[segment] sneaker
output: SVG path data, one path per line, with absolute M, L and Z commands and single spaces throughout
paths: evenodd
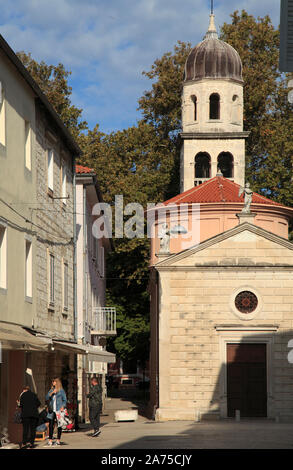
M 56 446 L 60 446 L 61 445 L 60 441 L 55 441 L 54 445 Z
M 48 441 L 44 447 L 52 447 L 53 446 L 53 442 L 52 441 Z
M 99 430 L 95 431 L 92 435 L 92 437 L 97 437 L 101 432 L 102 431 Z

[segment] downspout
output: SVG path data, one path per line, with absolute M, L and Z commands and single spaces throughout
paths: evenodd
M 156 379 L 155 377 L 156 383 L 156 400 L 154 414 L 154 418 L 156 418 L 156 412 L 159 407 L 159 318 L 160 310 L 159 312 L 160 306 L 159 296 L 160 292 L 159 283 L 160 280 L 158 271 L 156 271 Z
M 86 339 L 87 333 L 86 328 L 88 317 L 88 296 L 87 273 L 87 262 L 86 264 L 87 256 L 87 239 L 88 235 L 87 230 L 87 215 L 86 192 L 86 187 L 87 186 L 83 185 L 83 344 L 86 344 Z
M 75 156 L 73 156 L 73 251 L 74 249 L 73 258 L 73 273 L 74 277 L 73 284 L 73 299 L 74 321 L 74 340 L 77 344 L 78 340 L 77 309 L 77 241 L 76 218 L 76 163 Z

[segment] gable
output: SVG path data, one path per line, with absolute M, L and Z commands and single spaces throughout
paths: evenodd
M 161 266 L 191 266 L 197 267 L 220 266 L 290 266 L 293 268 L 293 244 L 264 230 L 246 223 L 246 228 L 240 226 L 206 241 L 195 247 L 175 255 L 169 257 L 165 260 L 157 265 L 158 269 Z

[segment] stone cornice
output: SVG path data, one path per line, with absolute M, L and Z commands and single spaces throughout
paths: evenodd
M 184 140 L 209 140 L 214 139 L 212 140 L 219 139 L 240 139 L 247 138 L 250 134 L 250 132 L 246 132 L 245 131 L 241 132 L 184 132 L 180 133 L 181 138 Z
M 251 265 L 249 266 L 236 264 L 227 266 L 227 265 L 214 264 L 206 266 L 202 265 L 186 266 L 178 266 L 166 265 L 162 266 L 156 265 L 152 266 L 158 271 L 182 271 L 186 272 L 195 271 L 207 271 L 218 272 L 220 273 L 224 271 L 270 271 L 293 272 L 293 265 L 258 265 Z
M 194 247 L 184 251 L 177 254 L 170 255 L 166 260 L 160 262 L 155 265 L 156 269 L 166 266 L 171 266 L 175 263 L 184 259 L 198 252 L 208 248 L 212 246 L 236 235 L 244 231 L 249 231 L 254 234 L 264 238 L 288 249 L 293 250 L 293 244 L 289 241 L 263 229 L 259 227 L 246 222 L 211 238 L 205 241 Z M 246 269 L 257 268 L 256 264 L 251 266 L 242 266 Z M 266 267 L 267 268 L 272 269 L 272 266 L 262 265 L 262 269 Z M 213 265 L 211 269 L 219 268 L 219 265 Z M 239 269 L 239 265 L 233 265 L 233 267 Z M 194 266 L 193 269 L 199 269 L 199 266 Z M 200 269 L 206 269 L 209 267 L 205 266 Z M 221 266 L 221 269 L 225 268 L 225 266 Z M 280 268 L 280 266 L 275 266 L 275 268 Z M 293 266 L 289 268 L 291 269 L 293 268 Z

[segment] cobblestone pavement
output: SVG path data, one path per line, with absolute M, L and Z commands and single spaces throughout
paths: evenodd
M 231 420 L 224 420 L 213 422 L 191 422 L 175 421 L 159 423 L 150 420 L 139 414 L 137 422 L 122 422 L 116 423 L 114 419 L 114 412 L 118 409 L 127 409 L 135 407 L 133 402 L 113 398 L 106 401 L 105 413 L 101 417 L 101 434 L 97 437 L 90 437 L 91 429 L 89 425 L 83 425 L 78 432 L 62 434 L 62 445 L 57 449 L 171 449 L 293 449 L 293 423 L 279 423 L 263 419 L 257 420 L 242 420 L 238 422 Z M 46 448 L 43 442 L 37 444 L 37 449 Z

